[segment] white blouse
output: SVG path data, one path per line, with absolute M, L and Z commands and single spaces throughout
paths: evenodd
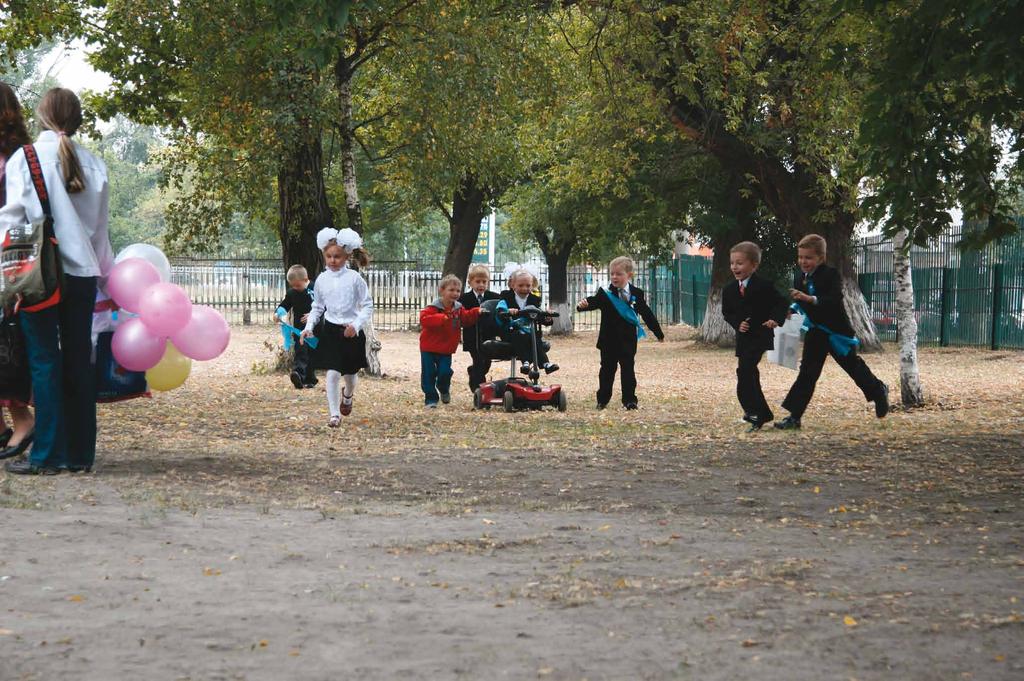
M 322 316 L 332 323 L 340 325 L 352 325 L 357 332 L 362 330 L 372 317 L 373 305 L 367 284 L 361 275 L 346 266 L 337 271 L 327 269 L 317 276 L 314 286 L 313 304 L 304 329 L 311 332 Z
M 109 196 L 107 170 L 103 162 L 78 144 L 73 142 L 83 173 L 85 188 L 82 192 L 70 194 L 66 191 L 58 155 L 59 136 L 51 131 L 43 131 L 34 144 L 47 188 L 63 267 L 66 274 L 79 277 L 106 276 L 113 265 L 113 255 L 108 233 L 108 210 Z M 10 227 L 42 220 L 42 208 L 37 196 L 23 151 L 19 148 L 6 162 L 7 205 L 0 209 L 0 236 Z

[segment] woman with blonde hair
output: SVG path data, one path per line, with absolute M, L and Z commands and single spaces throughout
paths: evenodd
M 106 276 L 114 262 L 108 234 L 108 185 L 106 164 L 72 140 L 83 121 L 81 105 L 73 91 L 57 87 L 45 93 L 35 112 L 42 131 L 33 146 L 45 186 L 64 275 L 59 304 L 32 311 L 23 310 L 17 314 L 27 343 L 36 415 L 34 443 L 27 459 L 7 463 L 6 471 L 17 474 L 55 474 L 63 471 L 90 472 L 94 463 L 96 436 L 95 374 L 91 361 L 91 329 L 98 279 Z M 0 212 L 0 229 L 44 219 L 44 208 L 34 184 L 25 151 L 19 150 L 8 159 L 6 186 L 8 204 Z

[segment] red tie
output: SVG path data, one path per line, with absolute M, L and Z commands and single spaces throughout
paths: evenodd
M 746 283 L 741 282 L 739 285 L 739 290 L 741 297 L 745 296 L 745 293 Z

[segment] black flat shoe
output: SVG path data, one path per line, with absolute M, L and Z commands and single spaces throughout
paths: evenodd
M 0 460 L 11 458 L 19 455 L 25 452 L 31 444 L 34 438 L 34 432 L 26 435 L 21 442 L 14 446 L 5 448 L 0 451 Z
M 66 470 L 71 473 L 92 473 L 92 465 L 76 465 L 74 466 L 68 466 Z
M 876 417 L 883 418 L 889 413 L 890 407 L 888 397 L 889 393 L 889 389 L 886 384 L 882 383 L 880 393 L 874 401 Z
M 44 466 L 42 467 L 33 465 L 27 460 L 20 460 L 7 463 L 4 468 L 8 473 L 20 475 L 59 475 L 60 469 L 54 467 Z
M 0 449 L 5 448 L 13 435 L 13 429 L 8 428 L 2 433 L 0 433 Z
M 630 402 L 623 405 L 626 410 L 637 410 L 639 405 L 635 402 Z
M 781 421 L 775 423 L 774 427 L 781 430 L 795 430 L 801 428 L 801 420 L 792 416 L 788 416 Z
M 544 370 L 546 374 L 550 374 L 555 372 L 559 370 L 559 365 L 555 363 L 549 363 L 544 366 Z
M 292 371 L 290 374 L 290 379 L 293 385 L 297 389 L 302 389 L 303 387 L 302 377 L 300 375 L 297 371 Z

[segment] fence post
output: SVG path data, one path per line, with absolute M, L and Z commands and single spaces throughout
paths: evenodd
M 696 327 L 699 326 L 697 319 L 698 308 L 697 293 L 697 275 L 693 274 L 691 277 L 691 281 L 692 321 L 693 319 L 692 326 Z
M 939 343 L 941 347 L 945 347 L 949 346 L 949 301 L 951 293 L 952 268 L 946 267 L 941 270 L 942 274 L 941 285 L 940 310 L 940 334 Z
M 991 335 L 991 350 L 998 350 L 1000 345 L 1000 333 L 1002 310 L 1003 276 L 1003 264 L 995 264 L 993 267 L 993 289 Z
M 680 287 L 680 273 L 681 261 L 678 257 L 673 260 L 672 275 L 672 322 L 677 325 L 680 321 L 681 292 Z
M 243 325 L 251 325 L 252 321 L 251 316 L 251 309 L 250 305 L 251 301 L 250 272 L 250 264 L 246 263 L 243 272 Z
M 657 290 L 657 265 L 653 263 L 649 262 L 648 266 L 650 269 L 650 285 L 649 289 L 650 297 L 650 308 L 657 314 L 658 293 Z

